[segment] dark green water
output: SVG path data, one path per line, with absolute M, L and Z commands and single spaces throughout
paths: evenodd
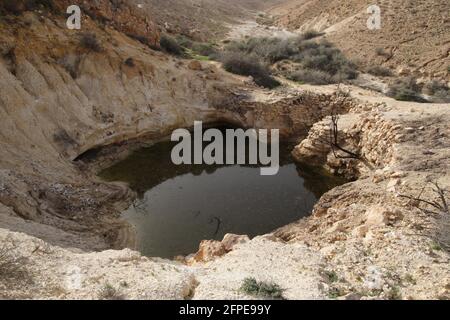
M 172 258 L 177 255 L 186 255 L 197 251 L 200 240 L 213 239 L 221 240 L 226 233 L 243 234 L 254 236 L 267 233 L 310 214 L 314 204 L 323 193 L 342 183 L 342 181 L 293 164 L 287 147 L 280 146 L 280 170 L 276 176 L 261 176 L 259 166 L 241 166 L 173 165 L 170 157 L 172 148 L 175 144 L 171 142 L 162 142 L 151 147 L 138 150 L 126 159 L 100 173 L 101 177 L 108 181 L 121 181 L 129 183 L 130 187 L 138 193 L 139 198 L 122 216 L 136 227 L 140 251 L 145 255 Z

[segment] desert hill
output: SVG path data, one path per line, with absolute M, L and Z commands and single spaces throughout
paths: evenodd
M 366 0 L 350 0 L 345 2 L 337 0 L 318 0 L 302 1 L 294 0 L 272 7 L 270 11 L 274 16 L 278 25 L 293 30 L 302 30 L 313 29 L 326 32 L 329 39 L 333 42 L 349 56 L 366 66 L 375 65 L 381 65 L 395 69 L 404 75 L 415 73 L 419 76 L 444 78 L 449 79 L 450 69 L 450 2 L 445 0 L 400 0 L 396 1 L 384 0 L 377 2 L 381 9 L 381 30 L 369 30 L 366 25 L 369 15 L 366 10 L 374 2 Z

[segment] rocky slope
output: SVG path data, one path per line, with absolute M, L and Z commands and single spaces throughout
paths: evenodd
M 237 24 L 241 19 L 246 19 L 256 11 L 261 10 L 272 4 L 278 3 L 279 0 L 260 1 L 256 0 L 193 0 L 189 1 L 181 0 L 168 0 L 164 1 L 156 0 L 130 0 L 129 2 L 134 5 L 139 5 L 142 11 L 152 18 L 160 27 L 163 31 L 174 34 L 181 34 L 199 41 L 212 42 L 222 39 L 228 31 L 230 24 Z
M 329 113 L 333 96 L 298 92 L 287 93 L 282 91 L 273 93 L 246 85 L 244 80 L 221 71 L 215 64 L 205 64 L 191 71 L 191 61 L 177 59 L 154 50 L 108 26 L 99 25 L 98 21 L 86 18 L 84 25 L 94 37 L 96 45 L 94 49 L 84 43 L 85 33 L 64 29 L 64 20 L 49 13 L 27 12 L 20 16 L 7 16 L 2 22 L 0 38 L 2 56 L 0 67 L 2 125 L 0 130 L 2 151 L 0 201 L 13 211 L 14 215 L 31 222 L 20 230 L 33 234 L 33 221 L 71 232 L 72 237 L 62 234 L 60 238 L 64 245 L 93 249 L 106 248 L 115 243 L 122 244 L 120 222 L 114 218 L 122 202 L 128 202 L 134 195 L 122 185 L 101 183 L 89 175 L 82 161 L 71 162 L 86 152 L 102 146 L 115 144 L 144 136 L 146 140 L 159 139 L 169 134 L 173 128 L 192 126 L 195 119 L 210 122 L 226 121 L 244 126 L 281 128 L 284 136 L 305 135 L 308 127 Z M 349 107 L 338 102 L 338 107 L 343 110 Z M 15 224 L 6 218 L 5 223 Z M 317 113 L 317 104 L 322 112 Z M 90 236 L 79 236 L 87 232 Z
M 350 57 L 366 67 L 381 65 L 392 68 L 403 74 L 414 74 L 418 76 L 450 79 L 448 68 L 450 64 L 450 38 L 449 34 L 450 26 L 450 3 L 445 0 L 432 1 L 428 0 L 413 1 L 407 0 L 396 1 L 386 0 L 377 2 L 381 9 L 381 20 L 382 24 L 380 30 L 369 30 L 366 25 L 369 15 L 366 10 L 374 2 L 363 0 L 340 1 L 310 0 L 285 2 L 272 8 L 271 12 L 278 24 L 291 30 L 297 30 L 304 31 L 310 29 L 326 32 L 327 38 L 334 43 Z

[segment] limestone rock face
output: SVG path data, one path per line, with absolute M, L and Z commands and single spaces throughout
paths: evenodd
M 400 210 L 396 209 L 389 208 L 389 209 L 379 206 L 374 206 L 369 209 L 366 213 L 366 225 L 371 226 L 375 226 L 386 225 L 391 223 L 395 223 L 403 218 L 403 214 Z
M 246 235 L 240 235 L 230 234 L 226 234 L 223 239 L 222 242 L 226 251 L 228 252 L 233 250 L 234 247 L 240 244 L 246 243 L 246 242 L 250 241 L 249 237 Z
M 187 263 L 190 264 L 197 262 L 208 262 L 220 257 L 233 250 L 237 246 L 246 242 L 250 241 L 249 237 L 245 235 L 226 234 L 222 241 L 207 240 L 201 241 L 198 252 L 190 258 L 188 258 Z
M 226 254 L 226 251 L 224 245 L 219 241 L 208 240 L 204 240 L 200 243 L 199 250 L 193 257 L 194 261 L 199 262 L 206 262 L 211 261 L 218 257 L 222 256 Z

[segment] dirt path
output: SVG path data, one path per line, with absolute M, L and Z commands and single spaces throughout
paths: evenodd
M 288 31 L 288 30 L 273 26 L 267 26 L 259 24 L 257 21 L 253 20 L 242 21 L 242 24 L 232 25 L 230 27 L 231 31 L 228 33 L 227 39 L 232 40 L 236 40 L 243 39 L 249 37 L 276 37 L 285 39 L 296 35 L 296 33 Z

